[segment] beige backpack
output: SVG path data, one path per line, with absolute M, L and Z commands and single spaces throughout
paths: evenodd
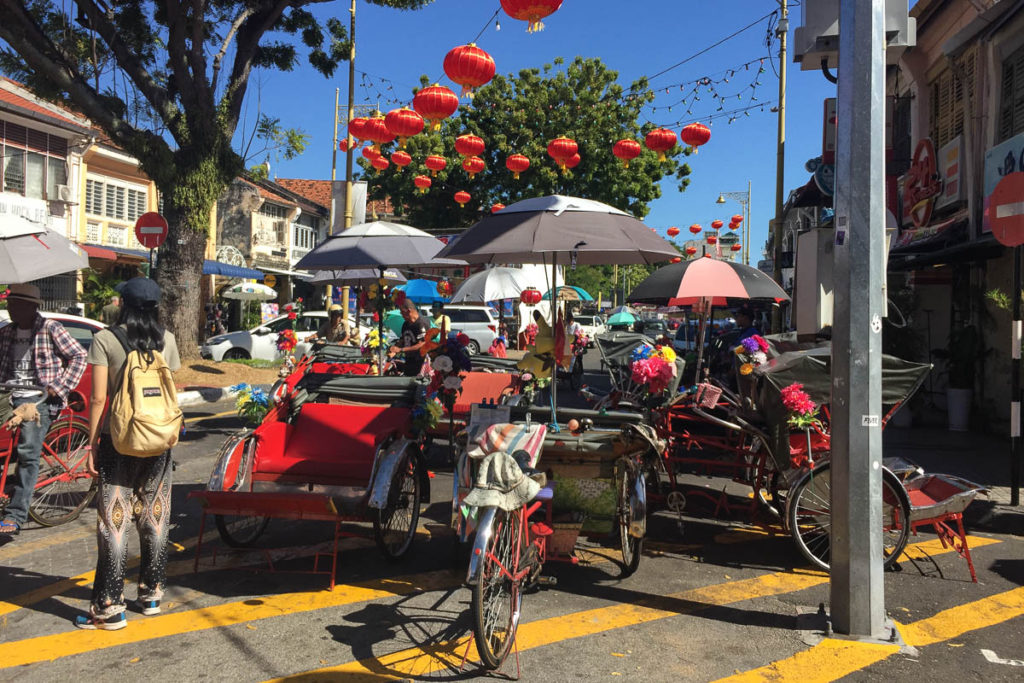
M 125 330 L 112 326 L 111 331 L 125 349 L 126 359 L 123 377 L 119 390 L 111 397 L 109 422 L 114 448 L 121 454 L 143 457 L 158 456 L 177 443 L 184 416 L 177 403 L 177 391 L 170 371 L 160 351 L 152 351 L 148 356 L 130 347 Z

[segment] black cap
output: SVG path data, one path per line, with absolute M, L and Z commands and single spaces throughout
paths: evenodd
M 144 277 L 135 277 L 118 285 L 116 289 L 124 299 L 126 305 L 135 308 L 153 307 L 159 303 L 162 291 L 154 280 Z

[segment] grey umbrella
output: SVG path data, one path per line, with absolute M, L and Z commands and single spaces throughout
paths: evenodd
M 472 226 L 440 252 L 439 257 L 463 259 L 472 263 L 551 263 L 553 274 L 551 290 L 552 298 L 557 290 L 556 265 L 592 264 L 648 264 L 668 260 L 679 255 L 675 247 L 641 222 L 623 211 L 602 203 L 582 198 L 554 195 L 518 201 L 496 213 L 489 214 Z M 551 386 L 552 420 L 556 425 L 555 404 L 557 366 L 554 367 Z M 552 300 L 552 329 L 556 323 L 557 307 Z
M 362 286 L 378 283 L 381 276 L 378 269 L 366 268 L 351 269 L 321 270 L 316 273 L 310 282 L 315 285 Z M 388 268 L 383 275 L 388 284 L 396 284 L 406 282 L 406 277 L 396 269 Z
M 88 267 L 88 257 L 84 251 L 61 235 L 42 224 L 17 215 L 2 215 L 0 219 L 0 269 L 5 283 L 23 283 Z

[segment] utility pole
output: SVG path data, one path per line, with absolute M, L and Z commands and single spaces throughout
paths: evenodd
M 336 177 L 336 169 L 338 145 L 338 126 L 339 120 L 338 115 L 340 90 L 336 88 L 334 108 L 333 111 L 334 122 L 333 127 L 334 132 L 333 137 L 331 180 L 332 197 L 329 218 L 328 235 L 332 235 L 334 231 L 335 211 L 335 202 L 333 198 L 333 190 Z M 326 295 L 325 308 L 329 310 L 332 300 L 332 295 L 333 289 L 332 285 L 326 285 Z
M 837 126 L 835 214 L 833 271 L 834 283 L 834 318 L 832 342 L 832 413 L 830 591 L 833 626 L 838 633 L 879 638 L 885 629 L 882 528 L 881 344 L 884 274 L 881 269 L 885 221 L 885 0 L 839 0 L 839 58 L 837 111 L 857 114 L 839 116 Z
M 354 116 L 355 72 L 356 44 L 356 0 L 351 0 L 350 13 L 350 45 L 348 87 L 347 110 L 346 124 L 351 121 Z M 353 170 L 353 140 L 350 129 L 346 126 L 346 180 L 344 226 L 346 230 L 351 227 L 353 214 L 352 203 L 353 182 L 352 178 Z M 342 291 L 343 319 L 349 324 L 349 286 L 343 286 Z M 355 320 L 356 326 L 359 320 Z
M 782 220 L 784 188 L 785 140 L 785 114 L 787 55 L 788 11 L 787 0 L 780 0 L 780 17 L 775 31 L 779 41 L 779 78 L 777 154 L 775 213 L 774 219 L 771 223 L 772 229 L 773 257 L 773 277 L 779 285 L 785 287 L 782 278 L 783 224 Z M 778 333 L 783 331 L 782 307 L 776 306 L 773 310 L 772 331 Z

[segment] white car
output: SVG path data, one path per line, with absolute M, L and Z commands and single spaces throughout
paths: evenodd
M 470 339 L 468 350 L 471 356 L 488 350 L 497 336 L 498 319 L 488 305 L 456 304 L 444 305 L 443 313 L 450 318 L 452 331 L 465 333 Z
M 582 327 L 584 333 L 590 340 L 589 347 L 593 347 L 596 335 L 603 334 L 607 331 L 603 317 L 599 315 L 594 315 L 576 314 L 573 319 Z
M 203 358 L 215 361 L 238 359 L 254 359 L 273 360 L 282 358 L 284 354 L 277 349 L 278 334 L 289 326 L 290 321 L 286 315 L 280 316 L 250 330 L 242 330 L 213 336 L 201 345 L 200 352 Z M 303 340 L 315 332 L 328 321 L 327 311 L 317 310 L 304 312 L 295 319 L 294 326 L 298 343 L 292 354 L 298 357 L 306 353 L 312 345 Z M 360 338 L 368 332 L 368 328 L 359 325 Z

